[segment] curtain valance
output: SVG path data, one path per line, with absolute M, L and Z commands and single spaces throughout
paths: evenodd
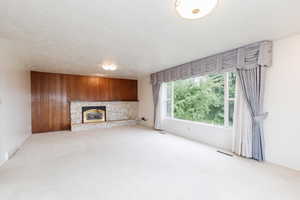
M 236 68 L 243 69 L 249 69 L 254 68 L 258 66 L 272 66 L 272 41 L 263 41 L 248 45 L 235 49 L 207 57 L 190 62 L 155 73 L 151 74 L 151 79 L 152 85 L 160 84 L 164 82 L 168 82 L 209 74 L 216 73 L 220 73 L 236 69 Z

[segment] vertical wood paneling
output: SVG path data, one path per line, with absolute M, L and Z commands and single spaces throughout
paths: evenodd
M 122 86 L 120 82 L 120 79 L 113 79 L 109 80 L 111 81 L 111 96 L 112 96 L 111 98 L 113 101 L 122 100 L 121 93 L 121 88 L 122 90 L 121 86 Z
M 63 130 L 67 130 L 70 129 L 70 114 L 69 97 L 68 93 L 69 89 L 69 79 L 67 75 L 62 75 L 61 78 L 61 97 L 61 117 L 62 121 L 61 125 L 62 125 L 61 129 Z
M 70 130 L 70 102 L 73 101 L 137 101 L 137 81 L 135 80 L 119 79 L 96 77 L 72 75 L 68 75 L 36 72 L 31 72 L 31 83 L 32 105 L 32 129 L 33 133 L 47 132 L 51 131 Z
M 103 92 L 106 93 L 106 98 L 107 96 L 106 100 L 109 101 L 109 100 L 114 101 L 115 99 L 114 100 L 113 89 L 113 80 L 111 79 L 105 78 L 105 87 Z
M 40 80 L 40 74 L 38 73 L 31 73 L 31 92 L 32 104 L 31 108 L 32 116 L 32 130 L 39 130 L 40 128 L 38 118 L 41 114 L 40 112 L 41 98 L 41 92 L 40 85 L 41 87 Z
M 99 94 L 99 80 L 98 82 L 99 78 L 97 77 L 87 77 L 87 86 L 86 91 L 87 89 L 87 94 L 86 98 L 90 101 L 96 101 L 100 99 Z
M 106 91 L 107 91 L 107 80 L 103 78 L 98 78 L 98 94 L 99 100 L 107 101 L 109 99 L 108 96 L 107 92 L 103 92 Z

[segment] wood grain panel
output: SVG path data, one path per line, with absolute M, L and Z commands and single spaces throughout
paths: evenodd
M 123 84 L 119 87 L 121 88 L 120 90 L 121 94 L 120 95 L 122 99 L 122 100 L 127 101 L 135 101 L 133 100 L 137 99 L 137 81 L 131 80 L 123 80 Z
M 40 79 L 40 88 L 41 86 L 40 94 L 37 94 L 41 96 L 40 107 L 41 111 L 40 112 L 40 116 L 38 116 L 38 118 L 40 125 L 40 130 L 43 132 L 45 132 L 52 129 L 49 128 L 50 115 L 49 114 L 49 77 L 45 74 L 41 74 Z
M 87 89 L 86 87 L 87 93 L 87 99 L 90 101 L 95 101 L 100 100 L 99 89 L 99 78 L 97 77 L 87 77 Z
M 61 129 L 64 130 L 68 130 L 71 128 L 70 125 L 70 112 L 69 95 L 70 88 L 69 79 L 70 81 L 69 76 L 65 75 L 62 75 L 61 78 L 61 92 L 62 96 L 61 103 L 62 104 L 61 111 L 61 118 L 62 120 L 61 127 L 62 125 Z
M 73 101 L 137 101 L 137 81 L 135 80 L 120 79 L 97 77 L 88 76 L 70 75 L 48 73 L 36 72 L 31 72 L 31 83 L 32 105 L 32 132 L 36 133 L 53 131 L 70 130 L 70 102 Z
M 99 100 L 106 101 L 107 101 L 111 98 L 109 98 L 108 89 L 108 80 L 104 78 L 98 78 L 98 94 Z
M 112 95 L 111 99 L 114 101 L 122 100 L 121 93 L 121 84 L 120 79 L 113 79 L 109 80 L 111 81 L 111 97 Z
M 40 81 L 40 74 L 38 73 L 31 73 L 31 94 L 32 104 L 31 108 L 32 116 L 32 129 L 33 131 L 41 129 L 40 128 L 38 117 L 42 114 L 40 112 L 41 98 L 41 94 L 40 96 L 41 91 L 40 86 L 41 86 Z

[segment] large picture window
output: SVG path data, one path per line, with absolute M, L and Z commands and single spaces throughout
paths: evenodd
M 233 122 L 233 118 L 235 93 L 236 76 L 234 72 L 229 72 L 222 74 L 210 75 L 193 78 L 184 80 L 180 80 L 164 84 L 164 104 L 166 117 L 200 122 L 228 127 L 232 126 Z

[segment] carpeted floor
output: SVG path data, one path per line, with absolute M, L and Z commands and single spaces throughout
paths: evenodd
M 13 158 L 0 167 L 0 200 L 7 200 L 203 200 L 300 200 L 300 172 L 294 171 L 269 164 L 262 164 L 257 162 L 236 157 L 228 157 L 216 152 L 216 149 L 171 135 L 163 135 L 149 129 L 136 126 L 137 127 L 117 127 L 102 130 L 76 133 L 52 133 L 33 135 Z

